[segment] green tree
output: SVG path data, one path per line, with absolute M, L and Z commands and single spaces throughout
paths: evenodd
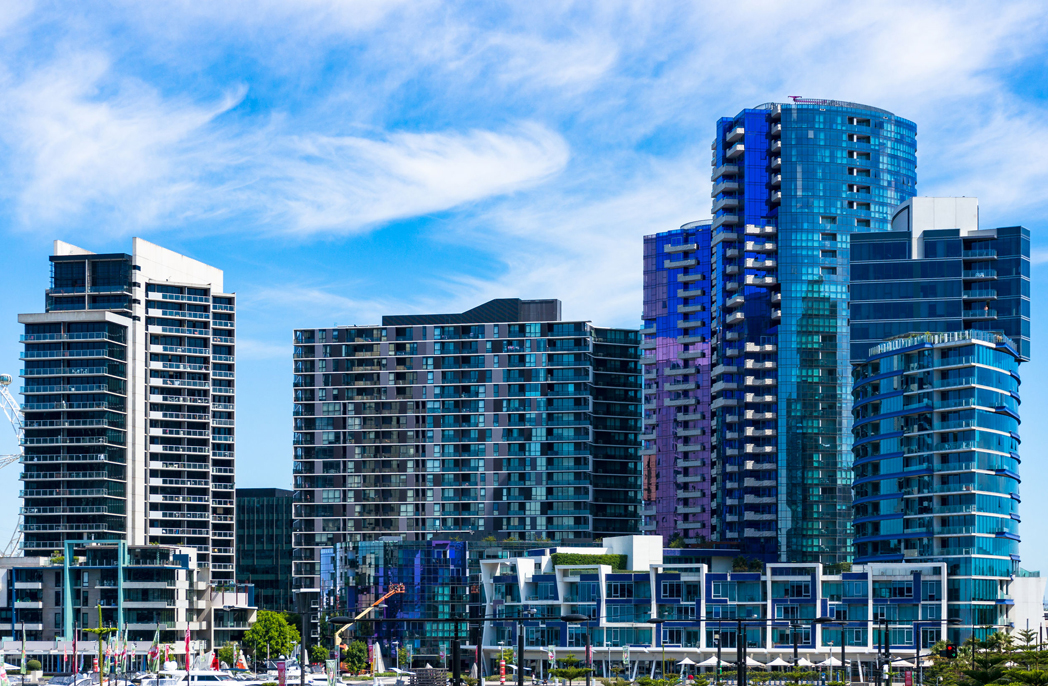
M 328 657 L 329 651 L 326 647 L 319 645 L 314 645 L 310 647 L 310 656 L 312 664 L 323 663 Z
M 398 651 L 399 663 L 401 669 L 407 670 L 411 670 L 411 653 L 407 647 L 400 647 Z
M 349 644 L 345 652 L 344 660 L 350 673 L 358 673 L 362 672 L 367 668 L 368 662 L 368 655 L 366 643 L 358 640 Z
M 218 650 L 218 658 L 221 663 L 224 663 L 231 668 L 235 666 L 236 654 L 236 644 L 232 643 L 227 643 Z
M 1048 686 L 1048 671 L 1042 670 L 1027 670 L 1013 669 L 1007 671 L 1006 676 L 1013 683 L 1026 684 L 1030 686 Z
M 581 668 L 577 666 L 579 662 L 578 658 L 572 654 L 568 654 L 557 661 L 560 666 L 556 669 L 550 670 L 550 675 L 568 681 L 570 686 L 574 680 L 583 677 L 593 670 L 586 668 Z
M 300 635 L 298 629 L 294 626 L 289 624 L 282 613 L 260 610 L 257 614 L 256 623 L 244 634 L 243 644 L 250 649 L 254 657 L 264 657 L 268 653 L 272 656 L 289 655 L 294 645 L 300 641 Z

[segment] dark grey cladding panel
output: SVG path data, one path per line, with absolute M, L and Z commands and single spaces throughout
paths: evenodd
M 462 313 L 452 314 L 388 315 L 382 318 L 382 326 L 439 325 L 520 322 L 561 321 L 561 302 L 555 299 L 541 300 L 523 300 L 515 298 L 495 299 Z

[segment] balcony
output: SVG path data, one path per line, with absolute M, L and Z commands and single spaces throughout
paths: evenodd
M 777 278 L 773 276 L 764 276 L 764 277 L 749 275 L 745 275 L 744 280 L 745 284 L 749 286 L 764 287 L 775 287 L 778 283 Z
M 739 207 L 740 203 L 740 199 L 735 196 L 725 196 L 715 202 L 711 211 L 715 213 L 721 210 L 732 210 Z
M 747 269 L 752 269 L 768 271 L 775 270 L 777 267 L 777 262 L 773 259 L 758 260 L 751 258 L 747 258 L 745 261 L 745 265 Z
M 735 144 L 727 151 L 726 156 L 727 159 L 734 160 L 744 155 L 745 149 L 744 143 L 740 142 Z
M 738 294 L 729 299 L 725 304 L 725 308 L 729 309 L 733 309 L 741 306 L 745 303 L 745 299 L 744 294 Z
M 770 162 L 770 166 L 772 170 L 779 170 L 781 167 L 781 157 L 772 157 Z
M 781 140 L 773 140 L 770 146 L 770 152 L 775 155 L 781 154 L 782 145 Z
M 772 188 L 781 188 L 781 173 L 777 173 L 772 175 L 770 180 L 770 184 Z
M 745 228 L 745 234 L 749 236 L 775 236 L 778 230 L 773 226 L 767 226 L 747 225 Z
M 740 223 L 740 217 L 735 214 L 722 214 L 724 215 L 715 216 L 710 227 L 714 230 L 722 226 L 728 225 L 733 226 Z
M 993 300 L 997 299 L 997 291 L 990 289 L 982 289 L 980 290 L 971 290 L 963 291 L 962 296 L 963 300 Z
M 776 123 L 772 125 L 769 131 L 769 135 L 776 138 L 781 136 L 781 123 Z
M 741 190 L 741 184 L 735 181 L 728 181 L 726 180 L 719 183 L 717 183 L 712 187 L 711 196 L 714 198 L 723 193 L 735 193 Z
M 674 260 L 666 259 L 664 262 L 664 268 L 668 269 L 685 268 L 694 267 L 698 265 L 698 259 L 686 259 Z
M 719 381 L 713 384 L 710 391 L 715 394 L 721 393 L 725 391 L 729 391 L 738 390 L 739 386 L 737 382 Z
M 742 322 L 745 318 L 745 314 L 741 310 L 730 315 L 726 320 L 726 324 L 731 325 Z
M 745 245 L 745 250 L 749 252 L 768 253 L 776 251 L 777 247 L 776 243 L 772 241 L 767 241 L 762 243 L 758 243 L 753 241 L 747 241 Z
M 782 195 L 781 191 L 773 190 L 770 196 L 770 204 L 777 205 L 781 204 Z
M 686 244 L 665 246 L 664 250 L 667 253 L 672 253 L 691 252 L 698 249 L 697 243 L 690 243 Z
M 997 280 L 997 271 L 990 269 L 980 269 L 978 270 L 964 270 L 962 273 L 962 278 L 966 280 Z
M 965 319 L 977 320 L 996 319 L 997 315 L 997 311 L 986 308 L 987 309 L 967 309 L 962 311 L 962 317 Z
M 726 141 L 730 143 L 734 143 L 738 141 L 744 137 L 745 131 L 744 127 L 740 126 L 737 126 L 731 130 L 726 137 Z
M 722 177 L 727 176 L 737 176 L 740 172 L 740 167 L 737 165 L 724 164 L 714 169 L 711 179 L 715 182 Z
M 962 258 L 968 260 L 968 259 L 975 260 L 993 260 L 997 259 L 997 251 L 992 249 L 983 249 L 981 250 L 964 250 L 962 253 Z
M 713 369 L 710 376 L 715 379 L 725 374 L 734 374 L 738 372 L 738 367 L 733 365 L 718 364 Z

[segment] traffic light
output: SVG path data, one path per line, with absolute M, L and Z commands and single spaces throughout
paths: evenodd
M 943 650 L 939 654 L 943 657 L 949 659 L 955 659 L 957 656 L 957 649 L 956 645 L 952 644 L 947 644 Z

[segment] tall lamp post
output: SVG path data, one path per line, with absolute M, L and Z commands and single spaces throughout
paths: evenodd
M 648 618 L 647 623 L 654 625 L 659 637 L 659 642 L 662 648 L 662 657 L 660 669 L 662 679 L 666 680 L 665 669 L 665 637 L 662 631 L 662 624 L 666 621 L 661 618 Z
M 523 628 L 524 614 L 530 619 L 534 617 L 537 613 L 537 609 L 531 608 L 518 615 L 517 622 L 517 686 L 524 686 L 524 626 Z
M 851 678 L 850 672 L 846 669 L 846 651 L 845 628 L 845 622 L 826 616 L 814 619 L 813 624 L 824 625 L 839 625 L 841 630 L 841 656 L 842 682 L 850 682 Z
M 591 686 L 591 654 L 589 630 L 587 625 L 585 633 L 585 646 L 586 650 L 585 657 L 586 672 L 585 677 L 585 686 Z M 561 616 L 561 620 L 570 624 L 577 624 L 590 621 L 587 615 L 577 614 L 569 614 Z
M 795 621 L 791 621 L 790 624 L 791 639 L 793 650 L 793 664 L 795 671 L 799 661 L 799 643 L 798 630 L 801 626 Z

